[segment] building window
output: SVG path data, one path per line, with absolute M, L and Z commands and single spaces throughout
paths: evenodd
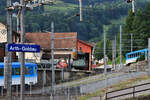
M 80 47 L 80 51 L 82 51 L 82 47 Z

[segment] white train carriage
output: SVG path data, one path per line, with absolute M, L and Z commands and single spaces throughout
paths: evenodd
M 148 56 L 147 57 L 148 53 L 148 49 L 141 49 L 143 50 L 139 50 L 128 53 L 126 53 L 126 64 L 130 64 L 131 63 L 136 62 L 137 58 L 138 58 L 142 55 L 144 55 L 146 59 Z

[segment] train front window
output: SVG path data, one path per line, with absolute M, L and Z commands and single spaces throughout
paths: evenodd
M 4 69 L 2 68 L 0 68 L 0 76 L 3 76 L 4 72 Z

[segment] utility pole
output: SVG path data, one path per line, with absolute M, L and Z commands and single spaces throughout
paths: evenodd
M 150 75 L 150 38 L 148 38 L 148 66 L 149 72 L 148 70 L 148 75 Z
M 107 92 L 107 70 L 106 66 L 107 68 L 106 63 L 106 33 L 104 29 L 104 68 L 105 80 L 105 89 L 106 87 L 105 96 Z
M 112 66 L 114 70 L 115 68 L 115 40 L 113 40 L 112 43 Z
M 122 68 L 122 25 L 120 25 L 120 68 Z
M 7 92 L 6 100 L 11 100 L 12 98 L 11 86 L 12 82 L 11 71 L 12 73 L 11 69 L 12 71 L 11 61 L 12 63 L 12 54 L 10 51 L 9 53 L 6 49 L 7 53 L 6 51 L 6 55 L 8 56 L 8 64 L 6 64 L 5 68 L 8 68 L 7 72 L 8 72 L 6 76 L 7 77 L 7 81 L 6 83 L 7 85 L 6 84 Z M 12 9 L 10 9 L 8 8 L 12 5 L 11 0 L 6 0 L 7 15 L 7 44 L 12 43 Z
M 18 14 L 16 18 L 17 22 L 17 31 L 19 34 L 19 25 L 20 27 L 19 22 L 19 16 Z
M 82 0 L 79 0 L 80 10 L 80 21 L 83 21 L 82 14 Z
M 131 32 L 131 53 L 133 50 L 133 34 Z
M 52 72 L 52 81 L 51 85 L 52 89 L 52 100 L 55 100 L 55 95 L 54 97 L 55 93 L 55 76 L 54 63 L 54 22 L 51 22 L 51 58 Z
M 106 75 L 107 74 L 106 61 L 106 32 L 104 30 L 104 74 Z
M 115 46 L 114 57 L 114 61 L 115 71 L 116 69 L 116 35 L 115 38 Z
M 20 100 L 24 100 L 24 93 L 25 87 L 24 89 L 25 83 L 24 71 L 25 67 L 25 53 L 23 52 L 19 53 L 22 55 L 20 55 L 21 59 L 20 57 L 21 67 L 21 77 L 20 84 L 21 82 L 20 95 Z M 24 18 L 25 4 L 24 0 L 20 0 L 20 4 L 22 5 L 20 15 L 20 22 L 21 26 L 20 24 L 21 32 L 21 43 L 24 44 L 24 37 L 25 33 L 24 22 Z
M 135 13 L 135 0 L 132 0 L 132 13 Z

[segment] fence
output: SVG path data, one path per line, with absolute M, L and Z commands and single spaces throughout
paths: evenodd
M 76 100 L 76 97 L 78 97 L 82 95 L 80 92 L 80 88 L 78 87 L 68 87 L 70 88 L 66 87 L 60 87 L 62 88 L 58 88 L 55 90 L 55 94 L 54 96 L 55 100 Z M 53 90 L 49 89 L 48 90 L 42 93 L 37 93 L 41 91 L 41 90 L 25 91 L 24 98 L 24 100 L 53 100 L 52 97 L 52 91 Z M 17 93 L 15 92 L 17 91 L 12 91 L 12 100 L 20 100 L 20 95 L 19 93 L 21 92 Z M 2 92 L 0 96 L 0 100 L 6 100 L 7 96 L 6 98 L 6 91 L 4 90 L 5 91 L 0 91 Z
M 109 92 L 106 93 L 106 97 L 105 98 L 106 100 L 120 97 L 121 99 L 121 97 L 126 98 L 128 97 L 122 97 L 125 96 L 129 96 L 129 94 L 131 98 L 131 94 L 134 99 L 135 97 L 146 93 L 146 92 L 149 93 L 150 91 L 147 90 L 150 90 L 150 83 L 146 83 L 144 84 L 137 85 L 123 89 L 118 90 Z
M 37 95 L 33 94 L 35 95 L 26 95 L 24 96 L 24 100 L 53 100 L 51 95 L 47 95 L 35 94 Z M 72 96 L 62 95 L 57 95 L 53 97 L 56 99 L 54 100 L 76 100 L 76 97 Z M 20 100 L 20 96 L 18 95 L 19 96 L 12 95 L 12 100 Z M 6 96 L 2 96 L 4 97 L 0 97 L 0 100 L 6 100 Z

